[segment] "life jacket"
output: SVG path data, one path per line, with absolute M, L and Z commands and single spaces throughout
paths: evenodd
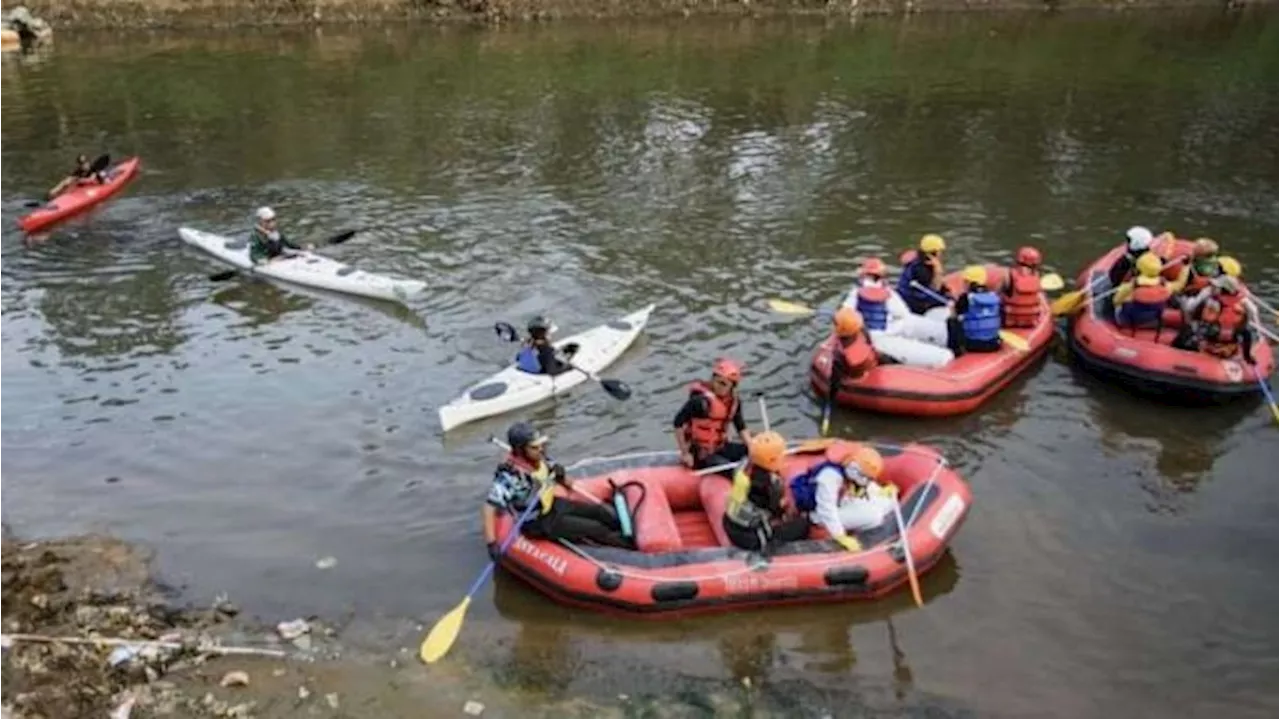
M 839 347 L 836 365 L 840 373 L 854 379 L 858 379 L 877 364 L 877 355 L 864 330 L 858 333 L 852 340 L 837 338 Z
M 524 372 L 532 374 L 542 374 L 542 369 L 537 350 L 532 344 L 526 342 L 521 348 L 516 356 L 516 362 L 517 368 Z
M 962 330 L 967 341 L 992 342 L 998 338 L 1001 327 L 1001 304 L 999 296 L 990 290 L 983 289 L 979 290 L 971 290 L 967 293 L 968 307 L 962 319 Z
M 1118 324 L 1134 327 L 1160 325 L 1163 312 L 1171 296 L 1170 290 L 1158 279 L 1137 278 L 1134 289 L 1128 301 L 1120 306 L 1117 315 Z
M 753 478 L 758 469 L 749 463 L 738 471 L 745 475 L 750 485 L 745 498 L 738 500 L 731 491 L 725 512 L 726 519 L 740 527 L 751 530 L 761 529 L 769 533 L 772 514 L 768 506 L 768 498 L 760 496 L 761 492 Z M 769 472 L 771 484 L 778 484 L 777 479 Z M 735 482 L 739 481 L 735 474 Z M 780 485 L 776 490 L 781 491 Z M 776 488 L 770 487 L 771 492 Z
M 866 329 L 871 330 L 883 330 L 887 328 L 888 320 L 887 302 L 890 297 L 889 289 L 881 285 L 863 285 L 858 289 L 857 300 L 857 310 L 862 315 Z
M 1195 295 L 1210 285 L 1213 278 L 1209 276 L 1198 273 L 1192 268 L 1188 270 L 1189 274 L 1187 281 L 1182 291 L 1184 295 Z
M 1219 294 L 1206 300 L 1197 311 L 1197 319 L 1203 324 L 1201 349 L 1209 353 L 1223 357 L 1233 357 L 1238 348 L 1236 338 L 1239 331 L 1246 326 L 1248 318 L 1244 303 L 1244 294 L 1239 292 L 1235 294 Z
M 909 260 L 904 264 L 897 285 L 897 291 L 909 305 L 914 313 L 918 307 L 925 307 L 942 306 L 940 302 L 930 294 L 912 284 L 915 268 L 928 262 L 919 252 L 908 251 Z M 935 265 L 934 269 L 935 273 L 941 273 L 941 268 Z
M 825 469 L 829 468 L 834 469 L 844 478 L 844 470 L 843 466 L 829 460 L 825 460 L 808 471 L 793 478 L 789 484 L 794 505 L 798 511 L 809 513 L 816 510 L 817 503 L 816 498 L 818 485 L 817 476 Z
M 1161 272 L 1161 277 L 1169 282 L 1177 282 L 1182 276 L 1184 272 L 1189 272 L 1188 265 L 1180 261 L 1172 261 L 1187 255 L 1184 253 L 1179 253 L 1163 261 L 1169 266 L 1164 267 Z
M 540 466 L 536 467 L 521 455 L 512 450 L 508 455 L 499 469 L 518 473 L 530 480 L 541 504 L 540 514 L 544 514 L 549 511 L 554 500 L 554 482 L 549 481 L 551 476 L 550 463 L 545 456 Z M 522 510 L 527 506 L 528 497 L 524 502 L 515 508 Z
M 1036 326 L 1040 320 L 1041 306 L 1041 291 L 1039 274 L 1032 269 L 1020 266 L 1011 269 L 1009 273 L 1010 291 L 1003 306 L 1005 326 L 1015 328 L 1031 328 Z
M 738 400 L 735 396 L 727 402 L 716 395 L 709 385 L 702 381 L 696 381 L 690 385 L 690 393 L 699 393 L 706 399 L 708 408 L 707 417 L 691 419 L 685 430 L 687 440 L 698 449 L 699 454 L 704 457 L 713 454 L 725 444 L 728 426 L 737 412 Z

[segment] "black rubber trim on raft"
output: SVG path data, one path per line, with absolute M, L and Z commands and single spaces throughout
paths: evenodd
M 622 575 L 612 569 L 602 568 L 597 572 L 596 581 L 596 585 L 602 590 L 608 592 L 616 591 L 622 585 L 623 581 Z
M 670 613 L 704 610 L 739 605 L 781 604 L 856 597 L 874 593 L 885 586 L 904 581 L 906 568 L 874 584 L 847 583 L 820 589 L 773 591 L 727 597 L 696 599 L 648 605 L 637 604 L 601 594 L 577 592 L 546 580 L 541 576 L 504 557 L 502 564 L 503 568 L 541 593 L 564 602 L 632 615 L 655 617 Z M 945 543 L 936 552 L 920 558 L 916 565 L 917 574 L 922 574 L 931 569 L 949 548 Z
M 916 392 L 894 389 L 886 389 L 851 386 L 842 381 L 838 393 L 853 396 L 893 398 L 919 402 L 938 403 L 966 400 L 986 395 L 1006 386 L 1022 374 L 1029 365 L 1041 359 L 1047 352 L 1051 342 L 1046 342 L 1039 347 L 1030 349 L 1021 361 L 1012 366 L 1008 371 L 999 374 L 991 381 L 977 388 L 943 394 Z M 823 381 L 823 389 L 829 387 L 829 379 L 824 379 L 819 374 L 817 378 Z
M 339 276 L 345 276 L 353 273 L 357 270 L 351 266 L 343 266 L 334 272 Z
M 860 564 L 855 566 L 835 567 L 828 569 L 824 574 L 824 581 L 830 587 L 854 585 L 859 586 L 865 585 L 870 572 Z
M 224 248 L 230 250 L 238 250 L 245 249 L 248 243 L 244 240 L 231 240 L 224 243 Z
M 494 398 L 504 394 L 507 390 L 507 384 L 503 382 L 494 382 L 475 387 L 468 395 L 471 400 L 486 400 Z
M 749 564 L 759 560 L 759 553 L 730 547 L 702 548 L 652 554 L 623 548 L 581 545 L 580 551 L 601 564 L 648 569 L 659 569 L 739 559 Z M 770 553 L 770 558 L 799 555 L 836 554 L 848 551 L 831 540 L 803 540 L 779 545 Z M 853 533 L 863 547 L 868 549 L 898 539 L 896 519 L 892 514 L 886 517 L 878 527 Z M 927 510 L 940 496 L 942 489 L 935 483 L 929 490 L 927 498 L 923 496 L 923 484 L 906 498 L 902 507 L 904 519 L 915 515 L 912 525 L 918 523 Z M 920 511 L 916 511 L 916 504 L 922 504 Z
M 696 582 L 684 581 L 677 581 L 673 582 L 663 582 L 654 585 L 651 590 L 651 595 L 655 602 L 661 603 L 678 602 L 684 602 L 695 599 L 699 592 L 699 586 Z
M 606 327 L 619 331 L 630 331 L 633 327 L 632 323 L 621 319 L 617 319 L 606 324 Z

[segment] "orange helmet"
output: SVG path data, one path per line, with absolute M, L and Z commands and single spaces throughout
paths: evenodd
M 717 360 L 713 366 L 712 372 L 713 376 L 719 376 L 728 380 L 736 385 L 740 382 L 742 373 L 742 368 L 740 364 L 730 359 L 722 358 Z
M 885 264 L 881 259 L 873 257 L 863 261 L 860 270 L 862 275 L 880 278 L 885 276 L 887 272 L 887 268 Z
M 781 472 L 782 462 L 786 454 L 786 441 L 778 432 L 766 431 L 752 437 L 750 441 L 748 453 L 751 463 L 757 466 L 772 472 Z
M 834 446 L 828 454 L 830 460 L 844 466 L 846 476 L 849 480 L 864 486 L 868 480 L 878 480 L 883 471 L 884 463 L 882 455 L 875 449 L 867 445 L 859 443 L 844 443 Z
M 864 321 L 862 315 L 851 307 L 845 306 L 839 309 L 833 317 L 836 335 L 841 338 L 850 337 L 856 335 L 861 332 L 864 326 Z
M 1042 261 L 1042 256 L 1039 250 L 1034 247 L 1025 246 L 1018 249 L 1015 256 L 1017 264 L 1033 268 L 1041 266 Z

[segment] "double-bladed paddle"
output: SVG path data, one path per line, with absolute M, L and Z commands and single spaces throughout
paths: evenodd
M 360 231 L 359 229 L 350 229 L 337 234 L 320 243 L 316 243 L 317 247 L 322 246 L 339 244 L 348 241 Z M 241 271 L 238 267 L 213 274 L 208 277 L 209 281 L 218 282 L 230 279 L 237 276 Z
M 110 165 L 110 154 L 102 154 L 96 158 L 91 164 L 89 168 L 90 176 L 92 176 L 103 171 Z M 28 208 L 37 208 L 57 198 L 51 197 L 44 201 L 36 200 L 32 200 L 24 202 L 24 206 Z
M 580 372 L 599 384 L 609 395 L 620 401 L 624 401 L 632 397 L 632 390 L 626 383 L 620 380 L 609 378 L 601 378 L 592 372 L 576 365 L 566 359 L 566 364 L 574 370 Z M 494 324 L 495 333 L 504 340 L 510 342 L 517 342 L 522 341 L 518 332 L 510 323 L 500 321 Z M 564 354 L 570 358 L 578 351 L 579 347 L 577 343 L 568 343 L 563 349 Z

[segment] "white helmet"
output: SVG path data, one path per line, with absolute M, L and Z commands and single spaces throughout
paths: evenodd
M 1151 231 L 1145 227 L 1135 226 L 1128 229 L 1126 233 L 1128 248 L 1131 252 L 1136 253 L 1143 252 L 1149 249 L 1153 241 L 1153 236 Z
M 256 210 L 256 216 L 259 221 L 267 221 L 275 219 L 276 216 L 274 211 L 271 207 L 263 206 Z

